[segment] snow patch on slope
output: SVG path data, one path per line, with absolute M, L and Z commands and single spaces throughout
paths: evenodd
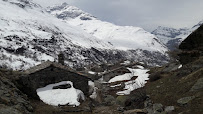
M 139 66 L 138 66 L 138 69 L 134 69 L 128 68 L 129 69 L 131 73 L 127 73 L 122 75 L 117 76 L 109 80 L 109 83 L 120 81 L 126 80 L 130 80 L 131 78 L 135 76 L 139 76 L 134 80 L 131 80 L 132 81 L 125 82 L 125 86 L 124 91 L 117 92 L 118 95 L 129 95 L 131 91 L 135 90 L 135 89 L 143 87 L 147 82 L 148 79 L 149 81 L 149 74 L 147 73 L 149 70 L 143 68 L 145 67 Z

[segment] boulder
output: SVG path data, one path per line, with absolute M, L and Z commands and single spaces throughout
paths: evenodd
M 165 112 L 169 113 L 175 110 L 175 107 L 173 106 L 166 106 L 164 110 Z
M 107 95 L 104 99 L 105 104 L 108 105 L 112 105 L 116 104 L 116 100 L 113 96 L 109 95 Z
M 163 112 L 163 105 L 159 103 L 155 103 L 154 105 L 153 103 L 153 110 L 156 112 Z
M 126 101 L 129 99 L 129 96 L 119 96 L 116 98 L 116 102 L 118 105 L 125 106 Z
M 195 96 L 188 96 L 190 97 L 179 98 L 181 99 L 177 100 L 177 102 L 180 106 L 184 106 L 185 105 L 189 102 L 195 98 Z
M 198 91 L 203 90 L 203 78 L 198 79 L 197 81 L 190 90 L 191 92 L 196 91 Z

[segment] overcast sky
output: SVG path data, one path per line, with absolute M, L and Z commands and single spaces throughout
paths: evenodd
M 44 7 L 45 7 L 56 4 L 60 4 L 64 2 L 67 2 L 68 4 L 76 6 L 81 9 L 97 17 L 101 20 L 111 22 L 118 25 L 137 26 L 141 27 L 149 31 L 151 31 L 157 27 L 158 26 L 165 26 L 177 28 L 187 27 L 191 27 L 196 24 L 200 21 L 203 20 L 203 0 L 32 0 L 40 4 Z

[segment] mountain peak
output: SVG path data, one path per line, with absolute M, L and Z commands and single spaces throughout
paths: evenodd
M 162 50 L 163 54 L 166 51 L 165 46 L 160 43 L 155 36 L 150 33 L 139 27 L 125 26 L 118 26 L 111 23 L 102 21 L 93 17 L 92 15 L 81 10 L 80 9 L 73 6 L 69 6 L 63 9 L 56 9 L 57 5 L 56 7 L 49 8 L 50 13 L 54 15 L 58 18 L 61 19 L 66 20 L 66 22 L 74 26 L 77 26 L 81 28 L 88 33 L 91 34 L 97 38 L 110 42 L 118 49 L 127 50 L 131 49 L 133 50 L 140 49 L 154 51 L 159 51 L 156 49 L 158 49 Z M 157 46 L 160 48 L 155 48 Z M 60 7 L 62 6 L 57 6 Z
M 72 6 L 68 4 L 66 2 L 60 5 L 56 5 L 52 7 L 48 7 L 47 10 L 47 11 L 53 15 L 56 15 L 57 18 L 65 20 L 66 19 L 71 19 L 80 18 L 82 20 L 89 20 L 96 19 L 95 17 L 90 14 L 85 12 L 78 8 L 74 6 Z
M 201 21 L 197 24 L 192 27 L 192 29 L 196 29 L 200 27 L 203 23 L 203 20 Z

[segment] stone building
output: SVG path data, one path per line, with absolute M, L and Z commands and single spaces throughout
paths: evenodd
M 63 81 L 69 81 L 73 82 L 74 89 L 75 88 L 81 90 L 86 95 L 88 95 L 89 88 L 88 84 L 88 80 L 91 80 L 87 76 L 79 73 L 70 68 L 59 63 L 51 62 L 52 61 L 48 61 L 36 66 L 29 69 L 24 72 L 25 73 L 24 76 L 20 77 L 19 81 L 21 82 L 23 86 L 21 87 L 23 92 L 24 92 L 31 97 L 35 98 L 39 98 L 38 97 L 36 93 L 36 89 L 43 87 L 44 87 L 47 85 L 57 83 Z

